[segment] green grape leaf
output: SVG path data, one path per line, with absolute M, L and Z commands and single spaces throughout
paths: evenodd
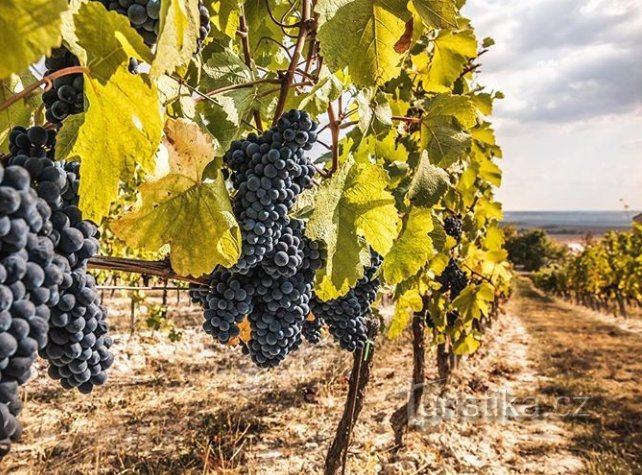
M 457 355 L 466 355 L 474 353 L 479 347 L 481 343 L 472 333 L 467 334 L 462 334 L 458 340 L 453 343 L 453 352 Z
M 466 129 L 470 129 L 477 124 L 477 112 L 474 105 L 468 96 L 461 95 L 439 94 L 427 101 L 426 108 L 426 112 L 422 117 L 425 123 L 429 123 L 440 118 L 454 117 L 460 125 Z
M 2 45 L 2 60 L 0 64 L 0 79 L 6 78 L 12 73 L 22 71 L 45 55 L 49 54 L 52 49 L 60 45 L 61 39 L 62 14 L 69 8 L 66 0 L 1 0 L 0 5 L 0 45 Z
M 29 125 L 32 113 L 38 108 L 41 103 L 40 95 L 42 90 L 38 89 L 31 95 L 16 102 L 0 112 L 0 152 L 4 152 L 8 151 L 8 139 L 10 130 L 16 126 L 25 126 Z M 18 92 L 24 89 L 25 83 L 28 84 L 36 80 L 30 73 L 26 72 L 21 75 L 13 74 L 4 79 L 0 80 L 0 103 L 2 103 Z
M 432 55 L 431 60 L 428 64 L 423 83 L 425 90 L 433 92 L 447 92 L 451 89 L 454 82 L 459 77 L 468 61 L 476 56 L 477 53 L 476 48 L 477 44 L 476 39 L 472 30 L 465 30 L 457 32 L 445 30 L 442 30 L 433 42 L 434 49 Z
M 228 48 L 222 52 L 212 53 L 203 65 L 202 71 L 204 74 L 200 85 L 206 90 L 212 90 L 227 86 L 246 83 L 253 80 L 252 73 L 250 69 L 236 53 Z
M 463 96 L 444 94 L 440 94 L 426 102 L 426 113 L 422 116 L 421 129 L 421 146 L 427 150 L 432 164 L 439 164 L 442 168 L 446 168 L 464 156 L 470 148 L 471 144 L 470 134 L 460 128 L 469 129 L 477 123 L 477 112 L 473 104 L 467 96 Z
M 365 247 L 366 242 L 375 250 L 383 255 L 388 253 L 398 233 L 398 216 L 394 203 L 394 198 L 386 188 L 388 184 L 387 174 L 380 166 L 372 164 L 361 164 L 350 160 L 341 166 L 339 170 L 319 187 L 315 199 L 316 206 L 309 220 L 306 233 L 310 238 L 324 241 L 327 246 L 327 265 L 320 273 L 321 277 L 316 289 L 317 295 L 323 300 L 339 297 L 347 292 L 363 274 L 363 267 L 360 256 Z
M 250 34 L 250 50 L 257 65 L 273 70 L 286 68 L 289 63 L 289 58 L 286 52 L 280 45 L 289 42 L 288 38 L 280 26 L 271 19 L 267 10 L 267 2 L 263 0 L 242 0 L 245 16 Z M 279 2 L 271 1 L 270 6 L 272 14 L 279 19 L 285 15 L 285 22 L 289 25 L 299 20 L 294 18 L 289 2 Z M 275 41 L 269 41 L 265 38 L 270 38 Z
M 401 143 L 396 143 L 397 133 L 392 129 L 386 136 L 379 140 L 373 135 L 366 135 L 360 140 L 354 152 L 357 161 L 368 162 L 372 158 L 379 162 L 385 162 L 389 163 L 398 162 L 405 162 L 408 158 L 408 152 L 405 146 Z
M 237 128 L 244 127 L 250 120 L 254 110 L 266 110 L 275 97 L 275 92 L 272 85 L 268 84 L 261 84 L 251 87 L 234 90 L 215 96 L 214 101 L 220 106 L 227 116 L 227 120 L 237 126 Z
M 413 314 L 422 310 L 423 306 L 422 298 L 418 290 L 413 288 L 406 291 L 396 301 L 394 313 L 387 332 L 387 337 L 390 339 L 395 339 L 401 336 L 403 332 L 411 321 Z
M 494 45 L 495 45 L 495 40 L 491 37 L 485 37 L 482 41 L 482 47 L 484 48 L 488 48 Z
M 375 92 L 372 90 L 363 90 L 358 94 L 357 99 L 359 118 L 359 127 L 364 135 L 373 134 L 378 137 L 383 138 L 391 129 L 393 124 L 392 119 L 392 110 L 386 94 L 382 92 Z
M 223 152 L 228 149 L 232 141 L 239 138 L 243 130 L 238 124 L 231 120 L 225 110 L 218 102 L 202 101 L 197 104 L 197 110 L 199 115 L 200 121 L 217 141 L 219 146 L 219 150 Z
M 385 281 L 390 284 L 397 284 L 413 276 L 426 264 L 433 253 L 432 239 L 427 235 L 434 229 L 430 210 L 416 207 L 411 209 L 404 220 L 402 231 L 383 261 L 383 276 Z
M 412 0 L 412 5 L 424 23 L 429 26 L 435 28 L 457 28 L 458 8 L 455 0 Z
M 192 56 L 196 51 L 200 25 L 200 17 L 198 5 L 198 0 L 166 0 L 161 2 L 160 21 L 160 28 L 155 57 L 152 63 L 150 74 L 153 78 L 157 78 L 163 74 L 171 74 L 179 67 L 188 64 Z
M 324 60 L 333 72 L 346 67 L 357 86 L 370 86 L 382 83 L 397 76 L 401 68 L 402 55 L 396 51 L 396 45 L 406 34 L 406 23 L 412 17 L 407 7 L 408 0 L 318 0 L 316 8 L 319 18 L 319 26 L 318 35 Z
M 168 121 L 165 128 L 165 143 L 169 156 L 169 171 L 162 176 L 147 182 L 140 187 L 141 199 L 138 207 L 111 223 L 111 227 L 119 238 L 131 246 L 154 252 L 167 243 L 170 247 L 170 259 L 173 270 L 181 275 L 197 277 L 209 273 L 218 265 L 230 267 L 239 259 L 241 246 L 241 234 L 233 212 L 222 174 L 213 180 L 204 180 L 203 171 L 214 156 L 214 146 L 210 137 L 202 133 L 196 124 L 180 119 Z
M 495 296 L 493 287 L 487 283 L 483 283 L 479 285 L 470 285 L 463 290 L 452 303 L 453 307 L 458 310 L 463 321 L 467 323 L 484 315 L 488 315 L 490 310 L 489 306 L 493 301 Z
M 105 85 L 123 64 L 128 62 L 130 57 L 135 57 L 151 63 L 152 56 L 151 52 L 140 36 L 131 26 L 127 17 L 112 11 L 107 11 L 103 5 L 98 2 L 89 2 L 81 5 L 73 17 L 75 30 L 64 29 L 65 38 L 70 46 L 72 51 L 91 72 L 92 77 Z M 67 35 L 73 35 L 69 40 Z
M 429 208 L 435 206 L 447 191 L 450 185 L 448 174 L 443 169 L 431 164 L 426 153 L 424 152 L 411 181 L 408 196 L 411 203 L 418 206 Z
M 294 95 L 289 95 L 285 110 L 297 109 L 306 111 L 315 116 L 325 113 L 330 102 L 339 98 L 344 90 L 344 86 L 338 78 L 329 71 L 327 67 L 323 66 L 320 73 L 318 82 L 307 92 Z
M 80 189 L 80 206 L 85 218 L 98 222 L 108 213 L 110 205 L 118 196 L 119 180 L 126 181 L 131 178 L 137 165 L 146 170 L 154 170 L 154 155 L 161 138 L 162 123 L 156 86 L 144 75 L 131 75 L 124 64 L 105 85 L 85 75 L 85 93 L 89 106 L 88 111 L 80 115 L 71 122 L 70 130 L 57 140 L 59 144 L 74 143 L 70 146 L 61 148 L 68 152 L 57 154 L 57 159 L 78 158 L 83 162 Z

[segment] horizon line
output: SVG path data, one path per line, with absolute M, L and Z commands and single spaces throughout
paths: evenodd
M 579 213 L 592 212 L 610 212 L 633 213 L 638 213 L 642 212 L 642 209 L 582 209 L 518 209 L 507 209 L 503 210 L 504 213 L 511 212 L 522 212 L 520 213 L 529 212 L 537 213 L 546 212 L 575 212 Z

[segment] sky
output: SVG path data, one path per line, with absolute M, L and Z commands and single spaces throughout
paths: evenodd
M 507 98 L 496 102 L 492 118 L 503 154 L 504 180 L 497 195 L 506 210 L 623 210 L 622 200 L 633 209 L 642 209 L 642 2 L 634 0 L 469 0 L 462 13 L 471 19 L 479 40 L 490 35 L 497 43 L 480 59 L 482 66 L 477 80 L 489 89 L 502 91 Z

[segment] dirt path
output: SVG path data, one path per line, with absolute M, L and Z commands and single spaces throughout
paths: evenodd
M 257 370 L 239 351 L 216 346 L 199 328 L 200 314 L 184 305 L 172 309 L 185 336 L 176 344 L 163 335 L 140 332 L 131 339 L 124 332 L 115 341 L 116 362 L 108 385 L 87 397 L 59 389 L 55 383 L 42 376 L 29 383 L 22 420 L 25 427 L 23 439 L 0 468 L 0 473 L 57 475 L 94 474 L 314 474 L 322 472 L 323 460 L 342 410 L 351 356 L 337 349 L 327 336 L 317 348 L 306 344 L 277 371 Z M 533 292 L 531 287 L 521 282 L 507 313 L 484 336 L 486 343 L 477 355 L 463 363 L 450 390 L 441 395 L 437 384 L 428 385 L 426 409 L 403 449 L 393 456 L 394 439 L 389 420 L 392 413 L 406 400 L 410 376 L 411 346 L 407 338 L 392 342 L 381 340 L 364 409 L 355 429 L 347 466 L 349 474 L 545 474 L 602 473 L 626 473 L 639 456 L 640 362 L 631 358 L 642 350 L 642 339 Z M 591 417 L 565 420 L 554 414 L 555 398 L 577 394 L 598 395 L 587 407 Z M 127 322 L 128 303 L 109 303 L 115 323 Z M 433 351 L 427 356 L 428 378 L 437 378 Z
M 516 298 L 512 299 L 511 310 L 518 314 L 531 336 L 540 372 L 549 380 L 539 388 L 542 398 L 541 410 L 559 414 L 573 435 L 571 440 L 573 452 L 583 459 L 588 473 L 638 474 L 642 473 L 642 340 L 640 333 L 621 327 L 621 323 L 582 308 L 569 305 L 543 295 L 524 279 L 519 279 Z

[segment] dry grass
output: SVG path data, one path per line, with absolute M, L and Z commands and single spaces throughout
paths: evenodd
M 573 450 L 586 461 L 586 472 L 593 474 L 642 474 L 642 388 L 639 381 L 642 376 L 642 337 L 637 333 L 622 328 L 621 322 L 608 319 L 581 308 L 567 305 L 541 294 L 527 280 L 519 280 L 519 297 L 513 301 L 513 310 L 521 315 L 528 330 L 534 337 L 533 346 L 539 355 L 540 371 L 550 379 L 540 388 L 551 407 L 565 406 L 567 416 L 563 419 L 569 423 L 573 433 Z M 583 401 L 582 415 L 573 414 Z
M 305 345 L 280 368 L 270 371 L 258 370 L 239 350 L 219 347 L 200 328 L 200 312 L 183 302 L 172 306 L 171 312 L 184 336 L 180 342 L 171 343 L 165 334 L 139 330 L 129 338 L 129 302 L 116 299 L 107 301 L 117 336 L 115 346 L 116 361 L 107 386 L 88 396 L 66 392 L 44 376 L 42 363 L 39 376 L 28 384 L 22 421 L 25 427 L 23 438 L 0 468 L 1 473 L 61 475 L 90 474 L 279 474 L 319 473 L 343 407 L 352 356 L 338 350 L 328 337 L 318 346 Z M 394 436 L 388 418 L 406 400 L 411 368 L 411 344 L 405 337 L 397 342 L 381 341 L 364 409 L 356 426 L 349 455 L 347 473 L 361 474 L 478 473 L 578 473 L 583 465 L 569 450 L 577 450 L 594 473 L 606 473 L 590 467 L 616 463 L 606 457 L 616 451 L 589 448 L 595 440 L 592 422 L 572 425 L 573 433 L 567 432 L 562 421 L 532 418 L 509 418 L 505 420 L 445 420 L 427 423 L 408 435 L 406 447 L 394 454 Z M 441 397 L 438 385 L 430 385 L 426 397 L 428 413 L 449 396 L 485 398 L 504 390 L 523 397 L 541 391 L 545 398 L 576 391 L 582 375 L 592 371 L 575 360 L 600 364 L 602 347 L 585 356 L 555 335 L 533 341 L 517 318 L 508 315 L 485 336 L 489 344 L 463 365 L 454 385 Z M 559 310 L 523 291 L 514 304 L 523 307 L 526 326 L 536 334 L 558 331 L 543 323 Z M 640 370 L 622 360 L 600 373 L 607 392 L 625 383 L 630 390 Z M 613 428 L 604 420 L 603 429 L 613 433 L 623 430 L 624 412 L 621 407 Z M 427 359 L 428 379 L 437 377 L 432 352 Z M 545 356 L 540 364 L 550 378 L 544 379 L 534 358 L 541 351 Z M 526 402 L 520 405 L 526 412 L 535 409 Z M 554 370 L 559 363 L 565 370 Z

